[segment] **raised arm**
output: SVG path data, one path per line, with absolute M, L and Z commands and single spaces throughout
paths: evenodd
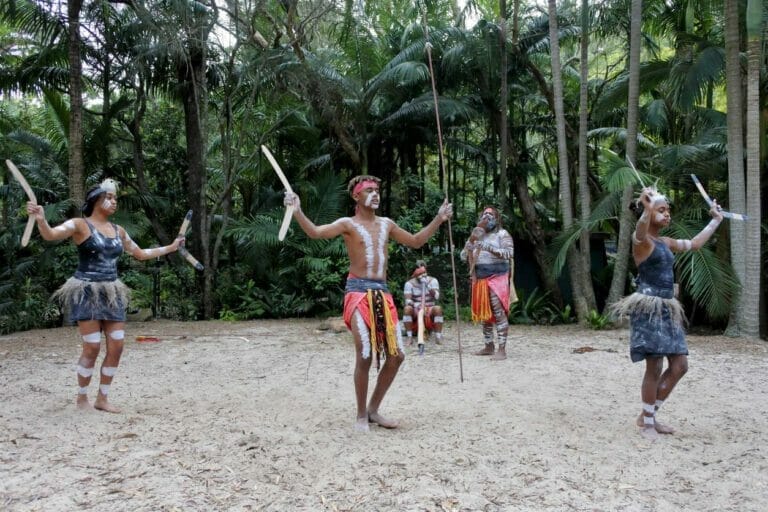
M 88 232 L 85 222 L 81 219 L 69 219 L 57 226 L 52 228 L 46 220 L 43 206 L 28 202 L 27 205 L 27 213 L 35 218 L 41 236 L 44 240 L 51 241 L 65 240 L 79 233 L 84 234 Z
M 427 242 L 437 230 L 442 223 L 450 219 L 453 212 L 452 205 L 446 198 L 440 207 L 437 214 L 433 220 L 416 234 L 412 234 L 394 224 L 390 233 L 391 238 L 401 244 L 414 248 L 419 248 Z
M 673 252 L 683 252 L 689 250 L 697 250 L 704 246 L 714 233 L 721 222 L 723 218 L 718 204 L 714 199 L 710 212 L 712 218 L 708 224 L 692 239 L 688 240 L 678 239 L 673 239 L 665 237 L 664 240 Z
M 332 223 L 318 226 L 311 221 L 302 211 L 299 197 L 295 193 L 285 192 L 284 206 L 292 206 L 294 209 L 294 217 L 301 228 L 311 239 L 329 239 L 344 234 L 347 229 L 347 223 L 340 219 Z
M 156 248 L 142 249 L 136 244 L 122 227 L 118 226 L 118 232 L 123 244 L 125 252 L 126 252 L 136 259 L 142 261 L 167 255 L 178 250 L 179 246 L 183 243 L 185 237 L 178 237 L 170 244 L 166 246 Z

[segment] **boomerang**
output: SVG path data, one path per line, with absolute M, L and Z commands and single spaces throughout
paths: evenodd
M 203 271 L 204 267 L 195 257 L 191 255 L 185 247 L 179 245 L 178 250 L 179 254 L 191 264 L 196 270 Z M 192 218 L 193 212 L 192 210 L 189 210 L 185 216 L 181 226 L 178 233 L 178 237 L 185 237 L 187 231 Z
M 633 164 L 631 160 L 627 157 L 626 156 L 626 160 L 635 174 L 642 188 L 646 188 L 645 187 L 644 183 L 639 173 Z
M 713 205 L 713 201 L 707 193 L 703 186 L 695 174 L 690 175 L 703 198 L 710 207 L 710 209 Z M 738 220 L 745 221 L 749 220 L 747 216 L 742 214 L 734 213 L 721 210 L 720 212 L 723 217 Z
M 268 160 L 278 176 L 286 191 L 291 194 L 295 194 L 294 193 L 287 179 L 276 160 L 270 151 L 265 145 L 261 145 L 261 149 L 267 159 Z M 286 208 L 281 226 L 278 235 L 278 240 L 282 241 L 284 240 L 292 218 L 294 210 L 294 206 L 286 206 Z
M 38 204 L 34 193 L 26 180 L 18 169 L 13 163 L 12 161 L 7 159 L 6 163 L 11 173 L 25 192 L 29 200 L 36 205 Z M 29 216 L 21 241 L 21 246 L 25 248 L 28 244 L 35 224 L 35 217 Z

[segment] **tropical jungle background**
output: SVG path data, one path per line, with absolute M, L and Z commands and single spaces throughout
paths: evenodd
M 356 174 L 369 173 L 383 178 L 382 213 L 413 232 L 430 221 L 446 193 L 455 206 L 455 219 L 419 251 L 392 245 L 389 280 L 396 296 L 420 257 L 441 282 L 449 318 L 457 294 L 462 316 L 467 310 L 467 269 L 457 256 L 483 205 L 498 205 L 516 242 L 516 282 L 521 299 L 510 314 L 512 321 L 542 324 L 579 321 L 597 328 L 607 325 L 604 306 L 631 292 L 636 271 L 629 255 L 634 220 L 627 206 L 643 184 L 655 184 L 672 199 L 672 236 L 691 239 L 708 221 L 707 205 L 689 176 L 696 173 L 711 196 L 729 210 L 749 215 L 749 222 L 725 221 L 704 250 L 677 257 L 675 270 L 692 327 L 757 337 L 765 320 L 765 183 L 768 111 L 768 9 L 761 0 L 604 0 L 600 1 L 448 0 L 0 0 L 0 158 L 13 160 L 30 183 L 52 224 L 78 214 L 85 190 L 109 176 L 121 183 L 117 221 L 144 247 L 170 243 L 188 209 L 194 213 L 186 247 L 206 266 L 200 273 L 176 255 L 143 264 L 124 256 L 120 263 L 121 278 L 135 291 L 130 309 L 151 308 L 158 318 L 231 320 L 340 314 L 347 257 L 341 240 L 308 240 L 294 222 L 285 242 L 277 242 L 284 190 L 259 147 L 271 147 L 311 219 L 321 224 L 352 213 L 345 182 Z M 75 270 L 77 253 L 72 243 L 44 243 L 37 234 L 25 249 L 18 244 L 26 221 L 24 193 L 3 165 L 0 188 L 0 333 L 61 324 L 63 316 L 48 297 Z M 452 283 L 451 259 L 456 260 L 456 287 Z

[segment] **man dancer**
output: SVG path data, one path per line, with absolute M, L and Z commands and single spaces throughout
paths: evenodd
M 412 346 L 414 322 L 419 329 L 418 323 L 419 311 L 424 308 L 423 318 L 424 324 L 421 328 L 426 332 L 435 334 L 435 343 L 439 345 L 442 341 L 443 315 L 442 308 L 436 304 L 440 296 L 439 280 L 427 274 L 427 268 L 425 260 L 417 260 L 416 268 L 413 272 L 410 280 L 406 281 L 404 288 L 405 307 L 403 314 L 403 320 L 406 332 L 408 346 Z M 418 348 L 420 356 L 424 353 L 423 339 Z
M 510 302 L 517 299 L 511 279 L 511 271 L 514 252 L 514 244 L 511 235 L 501 227 L 500 215 L 497 209 L 489 206 L 484 209 L 477 225 L 483 231 L 474 230 L 461 253 L 463 261 L 469 258 L 474 266 L 474 273 L 471 277 L 472 287 L 472 317 L 473 321 L 482 323 L 485 347 L 475 355 L 490 355 L 492 360 L 506 360 L 506 348 Z M 496 353 L 493 338 L 494 323 L 498 340 L 498 351 Z
M 399 423 L 379 415 L 379 406 L 405 358 L 399 332 L 397 310 L 386 284 L 389 238 L 413 248 L 420 248 L 436 232 L 440 225 L 452 216 L 452 206 L 446 199 L 439 209 L 437 216 L 425 227 L 414 235 L 402 229 L 391 219 L 375 215 L 380 203 L 380 179 L 362 174 L 349 181 L 348 192 L 356 204 L 354 216 L 339 218 L 331 224 L 317 226 L 301 211 L 299 196 L 286 192 L 284 204 L 294 208 L 294 216 L 300 226 L 310 238 L 330 239 L 339 236 L 343 236 L 350 261 L 344 305 L 344 320 L 353 335 L 356 357 L 354 376 L 357 407 L 355 430 L 368 431 L 370 422 L 385 428 L 396 428 Z M 377 367 L 382 357 L 386 359 L 369 402 L 366 407 L 370 364 L 373 352 L 377 356 Z

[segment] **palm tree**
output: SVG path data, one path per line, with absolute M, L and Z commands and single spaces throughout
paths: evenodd
M 642 0 L 632 0 L 631 3 L 628 76 L 629 85 L 627 110 L 626 157 L 634 165 L 637 161 L 637 147 L 640 71 L 640 52 L 642 17 Z M 619 300 L 624 293 L 631 247 L 630 242 L 630 234 L 634 225 L 632 215 L 628 208 L 633 195 L 633 186 L 629 185 L 624 190 L 621 197 L 620 220 L 617 251 L 614 268 L 614 272 L 606 304 L 611 304 Z
M 746 189 L 747 213 L 751 220 L 746 227 L 746 263 L 741 316 L 741 327 L 747 335 L 757 337 L 760 333 L 760 317 L 759 312 L 760 300 L 761 262 L 761 171 L 760 167 L 761 157 L 760 144 L 761 140 L 760 117 L 760 72 L 762 64 L 762 46 L 763 2 L 759 0 L 748 0 L 746 20 L 747 30 L 747 91 L 746 104 L 747 162 L 746 169 L 747 185 Z
M 589 184 L 588 151 L 589 108 L 588 103 L 589 77 L 589 27 L 590 13 L 588 0 L 582 0 L 581 7 L 580 80 L 579 109 L 578 169 L 578 182 L 580 213 L 580 220 L 583 228 L 579 244 L 581 255 L 581 264 L 582 290 L 587 310 L 596 310 L 597 306 L 591 276 L 591 261 L 590 230 L 585 229 L 591 214 L 591 197 Z
M 724 0 L 726 71 L 727 122 L 728 136 L 728 176 L 729 208 L 733 211 L 742 212 L 746 210 L 746 194 L 744 170 L 744 150 L 742 84 L 742 75 L 740 57 L 741 38 L 740 25 L 740 0 Z M 729 224 L 730 234 L 731 264 L 739 281 L 743 286 L 746 277 L 745 260 L 745 251 L 746 243 L 744 223 L 734 222 Z M 737 336 L 741 331 L 740 326 L 742 306 L 742 300 L 740 296 L 733 306 L 727 332 Z
M 563 88 L 557 18 L 556 0 L 548 0 L 550 46 L 552 65 L 552 84 L 556 125 L 559 172 L 559 185 L 561 209 L 564 230 L 569 231 L 572 227 L 574 222 L 569 163 L 563 104 Z M 589 310 L 584 296 L 583 287 L 581 254 L 572 248 L 569 253 L 568 264 L 574 304 L 577 315 L 580 321 L 585 321 Z

